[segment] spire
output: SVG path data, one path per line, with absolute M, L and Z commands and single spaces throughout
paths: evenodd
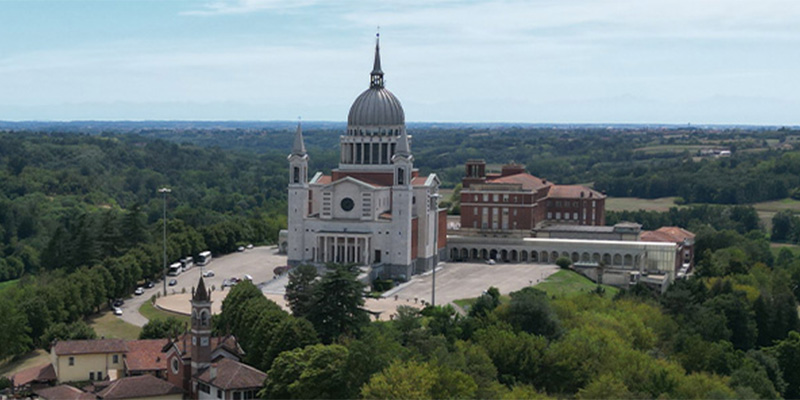
M 297 155 L 302 156 L 306 154 L 306 150 L 304 145 L 304 141 L 302 133 L 302 129 L 300 121 L 298 121 L 297 129 L 295 134 L 293 146 L 292 151 L 292 155 Z
M 192 297 L 192 301 L 202 301 L 206 302 L 210 300 L 210 293 L 207 291 L 202 275 L 199 280 L 197 289 L 193 289 Z
M 374 61 L 373 69 L 371 73 L 371 79 L 370 88 L 383 88 L 384 86 L 383 72 L 381 68 L 380 54 L 379 43 L 379 33 L 376 33 L 376 41 Z
M 400 156 L 404 156 L 406 157 L 411 155 L 409 143 L 407 134 L 404 128 L 399 138 L 396 149 L 396 154 Z

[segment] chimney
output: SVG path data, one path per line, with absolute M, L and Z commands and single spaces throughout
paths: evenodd
M 217 369 L 215 364 L 212 364 L 209 369 L 210 379 L 211 380 L 215 379 L 217 374 Z

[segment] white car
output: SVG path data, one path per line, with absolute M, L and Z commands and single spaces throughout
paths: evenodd
M 120 316 L 123 314 L 122 309 L 118 307 L 114 307 L 113 311 L 115 315 Z
M 203 272 L 203 277 L 214 277 L 215 275 L 213 271 L 212 270 L 208 270 Z
M 241 252 L 245 251 L 245 247 L 243 246 L 239 246 L 237 250 L 240 252 Z
M 246 247 L 246 249 L 251 249 L 253 248 L 253 244 L 248 244 Z
M 486 262 L 486 264 L 491 265 L 495 265 L 496 263 L 497 262 L 493 259 L 488 259 Z
M 144 294 L 144 288 L 140 287 L 139 287 L 134 291 L 135 295 L 140 295 Z
M 253 281 L 253 277 L 251 275 L 247 274 L 245 274 L 243 278 L 244 280 Z

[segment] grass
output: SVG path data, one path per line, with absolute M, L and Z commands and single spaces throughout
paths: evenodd
M 567 270 L 561 270 L 550 276 L 543 282 L 537 285 L 536 288 L 546 292 L 549 296 L 564 297 L 570 297 L 595 290 L 597 285 L 589 279 L 573 271 Z M 606 295 L 613 296 L 619 291 L 619 289 L 608 285 L 600 285 L 605 289 Z
M 649 146 L 635 149 L 634 151 L 638 152 L 642 152 L 650 154 L 655 153 L 681 153 L 685 151 L 689 151 L 691 153 L 695 153 L 702 149 L 712 147 L 708 145 L 656 145 L 654 146 Z
M 4 290 L 13 286 L 20 280 L 16 279 L 15 280 L 11 280 L 2 282 L 0 282 L 0 292 L 1 294 Z
M 179 320 L 182 324 L 186 324 L 190 323 L 190 317 L 185 315 L 179 314 L 158 309 L 149 301 L 145 301 L 139 309 L 139 311 L 143 316 L 149 320 L 160 319 L 165 319 L 169 317 L 173 317 Z
M 631 197 L 608 197 L 605 202 L 606 210 L 609 211 L 634 211 L 638 210 L 659 211 L 667 211 L 672 207 L 676 207 L 675 201 L 676 197 L 668 197 L 653 199 L 647 199 Z
M 568 270 L 561 270 L 549 276 L 545 281 L 534 286 L 535 288 L 546 292 L 548 296 L 565 297 L 570 297 L 590 292 L 596 289 L 597 285 L 587 278 L 575 272 Z M 467 312 L 471 307 L 477 301 L 477 297 L 454 300 L 453 302 Z M 618 288 L 606 285 L 601 285 L 605 290 L 606 295 L 613 296 L 619 292 Z M 510 295 L 501 295 L 500 299 L 501 303 L 506 303 L 510 301 Z
M 800 258 L 800 245 L 797 245 L 785 243 L 770 243 L 770 249 L 773 254 L 773 256 L 777 258 L 779 253 L 783 248 L 787 248 L 792 251 L 795 258 Z
M 128 323 L 114 315 L 112 312 L 108 311 L 98 316 L 93 317 L 88 321 L 89 325 L 93 328 L 99 337 L 125 339 L 137 339 L 141 330 L 141 328 L 132 324 Z
M 46 363 L 50 361 L 49 353 L 42 349 L 37 349 L 26 354 L 15 360 L 4 360 L 0 361 L 0 376 L 6 376 L 14 374 L 25 369 Z

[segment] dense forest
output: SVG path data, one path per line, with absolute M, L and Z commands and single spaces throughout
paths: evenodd
M 13 324 L 4 325 L 0 338 L 3 344 L 0 359 L 12 354 L 20 354 L 33 346 L 45 346 L 54 335 L 47 330 L 60 329 L 100 310 L 109 300 L 130 294 L 143 280 L 157 278 L 163 271 L 162 229 L 164 200 L 156 190 L 166 186 L 172 190 L 167 199 L 168 258 L 170 262 L 206 250 L 221 254 L 233 251 L 240 245 L 250 243 L 275 243 L 279 229 L 285 226 L 286 178 L 283 157 L 237 153 L 129 135 L 105 135 L 0 133 L 0 282 L 23 278 L 3 287 L 0 293 L 0 317 L 21 314 L 23 341 L 2 340 L 14 335 Z

